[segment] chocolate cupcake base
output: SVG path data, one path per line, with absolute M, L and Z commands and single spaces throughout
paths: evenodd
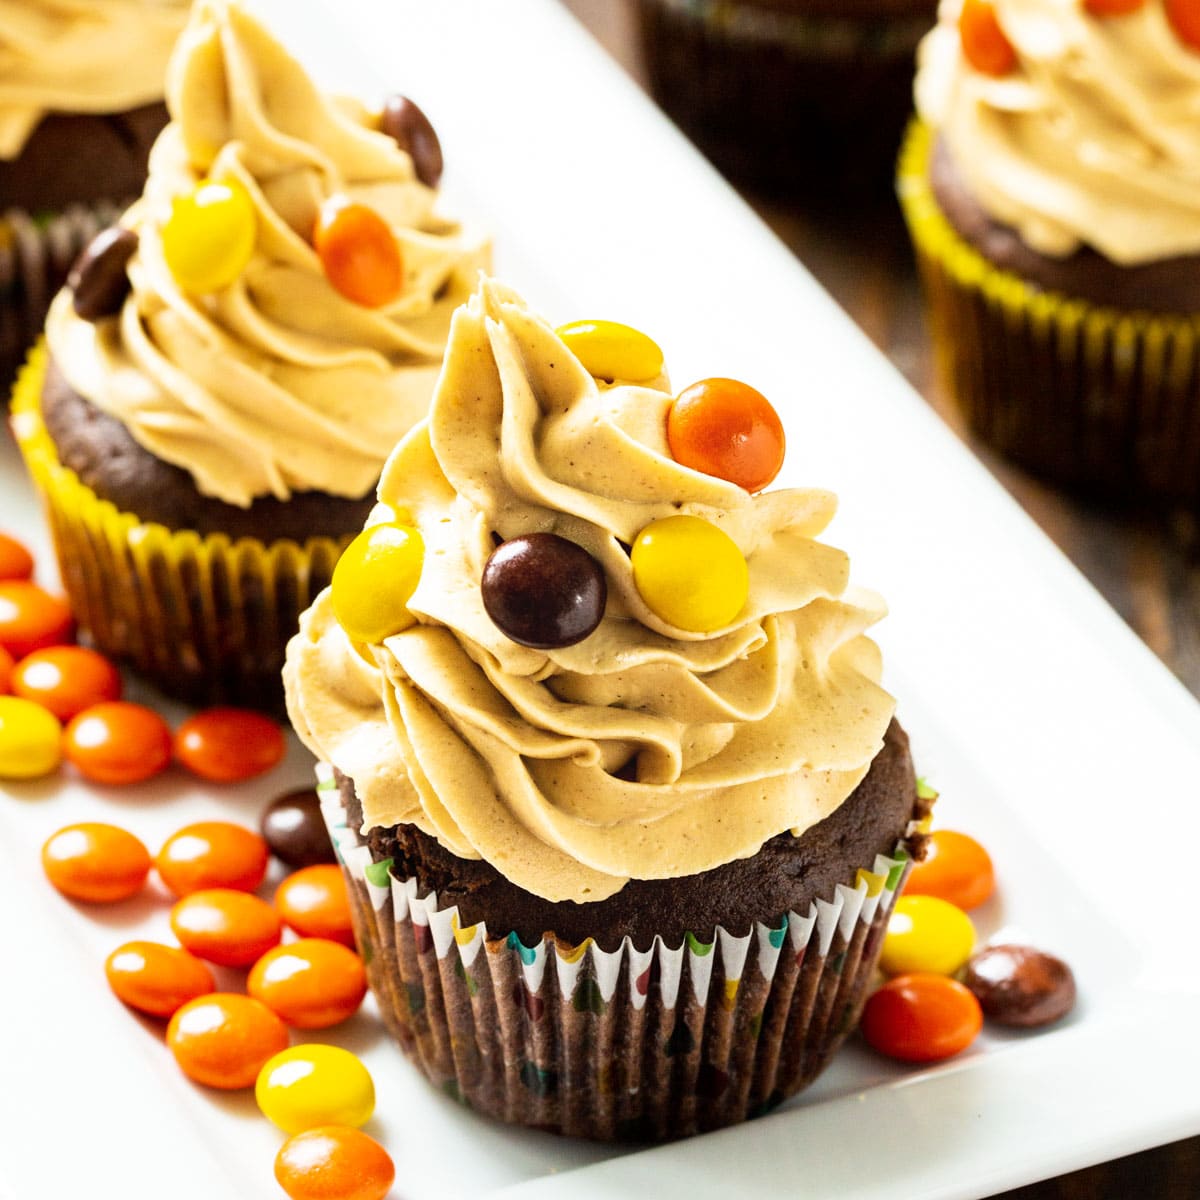
M 787 912 L 738 936 L 718 925 L 701 939 L 689 932 L 674 942 L 656 936 L 640 950 L 629 937 L 607 952 L 591 938 L 572 943 L 548 935 L 527 946 L 515 932 L 492 932 L 482 923 L 463 925 L 457 907 L 444 905 L 414 879 L 392 876 L 393 860 L 375 861 L 367 843 L 348 820 L 348 807 L 329 767 L 320 767 L 318 790 L 349 888 L 355 930 L 371 986 L 387 1027 L 410 1060 L 444 1093 L 499 1120 L 593 1140 L 666 1141 L 730 1125 L 769 1111 L 815 1079 L 856 1022 L 868 991 L 890 911 L 921 835 L 858 870 L 853 886 L 839 885 L 800 912 Z

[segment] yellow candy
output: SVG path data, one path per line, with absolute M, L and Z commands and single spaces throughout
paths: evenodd
M 368 528 L 354 539 L 338 561 L 332 577 L 331 592 L 335 617 L 352 640 L 369 643 L 378 643 L 413 624 L 415 619 L 406 607 L 420 580 L 424 557 L 424 544 L 420 532 L 413 527 L 398 523 L 387 523 Z
M 975 945 L 975 930 L 968 915 L 955 905 L 934 896 L 916 895 L 900 897 L 889 921 L 880 961 L 881 970 L 890 975 L 921 973 L 949 976 L 955 974 L 969 959 Z
M 610 381 L 618 379 L 634 382 L 645 382 L 659 377 L 663 368 L 663 354 L 658 345 L 646 335 L 628 325 L 607 321 L 579 321 L 560 327 L 556 332 L 589 373 L 595 377 Z
M 34 779 L 54 772 L 61 759 L 62 727 L 58 719 L 46 709 L 30 700 L 0 695 L 0 778 L 13 779 Z
M 714 525 L 700 518 L 680 515 L 659 520 L 644 528 L 633 545 L 631 559 L 635 585 L 648 607 L 665 623 L 693 632 L 711 632 L 731 623 L 743 609 L 748 595 L 749 580 L 747 562 L 732 539 Z
M 256 1100 L 265 1116 L 289 1135 L 325 1125 L 360 1127 L 370 1119 L 376 1102 L 372 1077 L 358 1057 L 339 1047 L 321 1044 L 307 1044 L 284 1050 L 268 1060 L 259 1073 L 255 1087 Z
M 195 294 L 211 293 L 230 285 L 241 275 L 253 253 L 257 230 L 257 220 L 253 204 L 247 190 L 236 181 L 220 182 L 204 181 L 189 194 L 174 199 L 171 214 L 161 230 L 163 251 L 168 268 L 181 287 Z

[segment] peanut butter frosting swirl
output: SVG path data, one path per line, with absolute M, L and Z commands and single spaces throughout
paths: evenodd
M 1135 264 L 1200 252 L 1200 54 L 1186 46 L 1169 23 L 1162 0 L 1151 0 L 1129 15 L 1098 17 L 1085 12 L 1082 0 L 995 0 L 996 17 L 1020 59 L 1015 72 L 996 79 L 972 68 L 963 55 L 956 25 L 962 0 L 942 0 L 938 24 L 921 45 L 915 95 L 920 115 L 939 130 L 973 195 L 993 218 L 1015 228 L 1031 249 L 1060 258 L 1087 244 L 1117 264 Z
M 116 113 L 162 99 L 167 61 L 188 14 L 186 0 L 0 0 L 0 159 L 16 159 L 38 122 L 49 112 L 88 113 Z
M 598 385 L 550 328 L 506 288 L 488 280 L 456 315 L 431 415 L 399 445 L 384 471 L 372 523 L 402 518 L 417 526 L 425 542 L 424 572 L 409 605 L 418 622 L 378 645 L 352 645 L 334 618 L 328 590 L 318 598 L 289 647 L 285 678 L 292 721 L 308 747 L 355 780 L 367 828 L 411 822 L 461 858 L 483 858 L 518 886 L 553 901 L 595 902 L 617 892 L 628 880 L 686 876 L 756 852 L 766 839 L 789 829 L 799 834 L 832 812 L 856 788 L 880 748 L 895 705 L 879 685 L 881 656 L 863 632 L 885 612 L 878 596 L 849 590 L 846 555 L 815 540 L 835 512 L 834 496 L 821 490 L 785 490 L 757 495 L 674 462 L 666 443 L 667 386 Z M 584 548 L 602 565 L 609 589 L 605 614 L 595 633 L 564 649 L 535 650 L 510 642 L 485 613 L 479 581 L 496 539 L 552 531 Z M 749 599 L 732 624 L 705 635 L 670 627 L 646 607 L 634 583 L 627 547 L 648 523 L 681 512 L 711 521 L 731 537 L 749 562 Z
M 93 324 L 76 317 L 66 294 L 57 297 L 47 327 L 52 353 L 73 387 L 99 408 L 122 421 L 140 444 L 159 458 L 189 470 L 200 492 L 243 507 L 261 496 L 316 490 L 350 498 L 367 494 L 376 482 L 389 450 L 427 411 L 452 316 L 490 256 L 487 240 L 437 213 L 437 193 L 418 180 L 410 156 L 377 127 L 379 117 L 358 104 L 326 97 L 270 33 L 233 0 L 200 0 L 170 62 L 167 95 L 172 121 L 153 148 L 145 194 L 124 219 L 139 235 L 139 247 L 128 268 L 133 290 L 118 317 Z M 177 284 L 164 257 L 161 231 L 175 199 L 204 179 L 239 182 L 256 208 L 257 238 L 252 258 L 238 280 L 210 295 L 192 296 Z M 311 239 L 320 204 L 335 194 L 369 205 L 384 218 L 399 242 L 406 273 L 399 298 L 380 308 L 365 308 L 343 297 L 326 278 Z

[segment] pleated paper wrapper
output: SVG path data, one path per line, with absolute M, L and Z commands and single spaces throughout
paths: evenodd
M 11 422 L 17 441 L 46 508 L 61 573 L 82 639 L 108 655 L 129 662 L 170 696 L 197 704 L 232 703 L 280 712 L 283 708 L 282 669 L 286 643 L 298 627 L 299 616 L 328 582 L 341 551 L 351 538 L 314 537 L 301 544 L 286 538 L 270 542 L 171 529 L 143 521 L 105 501 L 62 465 L 41 418 L 41 394 L 47 366 L 47 349 L 41 344 L 32 351 L 15 387 Z
M 839 886 L 835 894 L 739 938 L 718 927 L 711 943 L 689 935 L 675 948 L 658 939 L 641 951 L 627 938 L 616 952 L 603 951 L 590 939 L 570 947 L 550 937 L 527 947 L 515 935 L 491 936 L 483 923 L 462 928 L 456 907 L 442 908 L 435 893 L 423 894 L 416 880 L 392 877 L 390 859 L 375 863 L 361 835 L 350 827 L 331 767 L 322 763 L 317 771 L 320 800 L 349 888 L 355 930 L 370 984 L 387 1027 L 404 1052 L 435 1087 L 471 1108 L 508 1122 L 596 1140 L 662 1141 L 730 1125 L 769 1111 L 813 1080 L 856 1023 L 870 985 L 888 917 L 908 870 L 907 843 L 858 872 L 856 887 Z
M 992 447 L 1048 481 L 1119 500 L 1200 507 L 1200 314 L 1163 315 L 1106 308 L 1036 288 L 1016 275 L 994 267 L 953 229 L 933 194 L 929 170 L 934 133 L 923 123 L 912 123 L 899 162 L 898 191 L 917 254 L 940 369 L 970 427 Z

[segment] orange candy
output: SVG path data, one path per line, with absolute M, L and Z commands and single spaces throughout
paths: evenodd
M 965 834 L 950 830 L 936 830 L 931 835 L 925 859 L 913 866 L 904 888 L 905 894 L 934 896 L 965 910 L 977 907 L 987 901 L 996 889 L 993 864 L 986 850 L 976 840 Z
M 868 999 L 861 1020 L 861 1031 L 871 1047 L 882 1054 L 908 1062 L 931 1062 L 949 1058 L 967 1048 L 982 1028 L 982 1010 L 976 997 L 963 985 L 948 977 L 929 974 L 907 974 L 891 979 Z
M 154 1017 L 171 1017 L 183 1004 L 217 990 L 212 974 L 204 964 L 184 950 L 148 941 L 132 941 L 121 946 L 110 954 L 105 965 L 106 977 L 114 994 L 127 1005 Z
M 262 1066 L 276 1054 L 288 1047 L 287 1028 L 276 1015 L 254 998 L 229 993 L 212 993 L 190 1001 L 175 1012 L 167 1029 L 166 1040 L 180 1067 L 189 1078 L 211 1087 L 230 1090 L 252 1087 Z
M 64 755 L 87 779 L 104 784 L 130 784 L 150 778 L 166 768 L 171 760 L 171 736 L 169 728 L 161 716 L 145 706 L 123 701 L 111 701 L 92 706 L 75 716 L 64 731 Z
M 366 993 L 367 985 L 364 968 L 359 956 L 339 943 L 317 938 L 305 938 L 270 950 L 252 967 L 247 980 L 248 993 L 265 1004 L 290 1026 L 301 1029 L 320 1029 L 345 1021 L 357 1011 Z
M 681 392 L 668 411 L 667 433 L 670 452 L 677 462 L 755 492 L 765 488 L 777 475 L 784 461 L 785 437 L 782 423 L 768 400 L 752 387 L 732 379 L 714 378 L 700 381 Z
M 279 914 L 263 900 L 249 893 L 223 888 L 215 888 L 195 892 L 176 903 L 170 914 L 171 929 L 182 945 L 196 956 L 219 965 L 233 967 L 248 966 L 281 941 L 282 925 Z
M 259 713 L 228 707 L 216 707 L 199 713 L 184 722 L 175 734 L 175 753 L 180 762 L 189 770 L 207 780 L 221 783 L 247 780 L 268 771 L 280 762 L 286 750 L 285 738 L 278 724 Z
M 14 666 L 14 661 L 12 655 L 0 645 L 0 694 L 6 694 L 10 691 L 11 677 Z
M 1180 40 L 1194 50 L 1200 50 L 1200 0 L 1165 0 L 1165 8 L 1168 19 Z
M 0 533 L 0 580 L 14 580 L 29 579 L 33 573 L 34 562 L 31 554 L 22 543 L 8 535 Z
M 1101 17 L 1123 15 L 1133 12 L 1143 7 L 1145 0 L 1084 0 L 1084 7 L 1090 14 Z
M 359 1130 L 343 1126 L 322 1126 L 294 1135 L 282 1146 L 275 1160 L 275 1177 L 290 1200 L 384 1200 L 394 1181 L 395 1171 L 392 1159 L 380 1144 Z
M 333 865 L 316 865 L 294 872 L 279 885 L 274 898 L 276 906 L 287 925 L 302 937 L 325 938 L 353 947 L 354 941 L 348 893 L 340 868 Z
M 314 232 L 314 243 L 324 271 L 332 286 L 343 296 L 355 303 L 373 308 L 387 304 L 399 296 L 404 282 L 404 266 L 400 247 L 390 227 L 375 210 L 365 205 L 351 202 L 344 197 L 334 197 L 322 204 Z
M 149 852 L 139 839 L 119 827 L 102 823 L 81 823 L 64 827 L 49 838 L 42 848 L 42 864 L 48 879 L 61 892 L 72 899 L 92 903 L 108 903 L 125 899 L 137 893 L 144 886 L 151 863 Z
M 959 31 L 964 54 L 969 63 L 977 70 L 985 74 L 998 77 L 1008 74 L 1017 66 L 1017 56 L 1015 50 L 1000 26 L 992 3 L 988 0 L 964 0 L 959 20 Z
M 0 580 L 0 646 L 9 651 L 14 659 L 20 659 L 36 650 L 69 641 L 73 628 L 73 621 L 68 604 L 63 598 L 53 595 L 27 580 L 19 579 Z
M 182 897 L 205 889 L 224 888 L 251 893 L 262 883 L 267 870 L 269 851 L 265 840 L 253 831 L 229 822 L 214 821 L 196 823 L 179 830 L 166 841 L 155 860 L 155 866 L 162 881 L 174 895 Z
M 34 701 L 47 709 L 65 723 L 84 710 L 100 703 L 119 699 L 122 688 L 119 672 L 111 662 L 95 651 L 82 646 L 60 645 L 36 651 L 24 658 L 14 670 L 10 686 L 13 694 Z

